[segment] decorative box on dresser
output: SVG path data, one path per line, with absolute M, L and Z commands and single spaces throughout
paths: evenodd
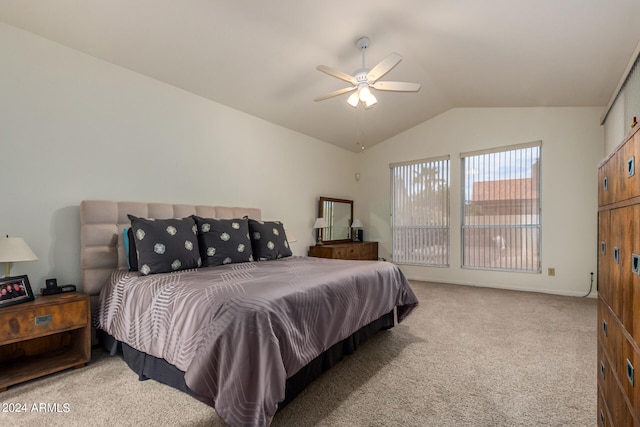
M 599 206 L 598 221 L 598 350 L 598 402 L 597 421 L 599 426 L 625 426 L 640 425 L 640 370 L 636 386 L 635 368 L 640 366 L 640 173 L 636 168 L 636 161 L 640 160 L 640 133 L 636 128 L 616 150 L 601 163 L 598 171 L 599 181 L 598 202 Z
M 0 392 L 5 391 L 9 386 L 66 369 L 82 367 L 91 360 L 91 329 L 89 296 L 78 292 L 73 292 L 39 297 L 32 301 L 16 305 L 0 308 L 0 382 Z
M 348 242 L 346 243 L 334 243 L 312 246 L 309 249 L 308 255 L 312 257 L 353 260 L 378 260 L 378 242 Z

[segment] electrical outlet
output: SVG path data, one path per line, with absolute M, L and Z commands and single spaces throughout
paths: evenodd
M 548 276 L 555 276 L 555 268 L 548 268 Z

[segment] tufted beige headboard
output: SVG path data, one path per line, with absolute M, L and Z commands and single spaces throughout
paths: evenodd
M 124 246 L 123 229 L 131 225 L 127 215 L 131 214 L 138 217 L 162 219 L 171 218 L 183 218 L 194 214 L 202 217 L 227 219 L 240 218 L 246 215 L 254 219 L 261 220 L 261 209 L 251 208 L 201 206 L 178 204 L 145 203 L 130 202 L 96 201 L 82 201 L 80 207 L 82 291 L 92 296 L 92 312 L 100 292 L 113 270 L 128 268 Z

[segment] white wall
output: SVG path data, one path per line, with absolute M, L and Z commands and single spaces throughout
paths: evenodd
M 2 147 L 0 165 L 0 234 L 24 238 L 41 260 L 34 262 L 14 264 L 12 274 L 28 274 L 34 290 L 38 291 L 46 277 L 57 277 L 60 284 L 79 283 L 79 203 L 84 199 L 95 199 L 258 207 L 263 209 L 263 219 L 282 219 L 289 234 L 298 239 L 292 246 L 295 255 L 304 255 L 314 239 L 312 227 L 316 214 L 318 196 L 327 196 L 354 199 L 356 190 L 354 179 L 356 154 L 256 118 L 0 23 L 0 143 Z M 326 167 L 328 163 L 335 165 L 329 174 Z
M 591 277 L 590 272 L 594 272 L 593 287 L 595 294 L 597 257 L 597 166 L 604 156 L 604 132 L 599 122 L 603 107 L 588 108 L 463 108 L 451 110 L 361 153 L 358 168 L 361 175 L 356 203 L 356 214 L 364 223 L 365 240 L 379 240 L 380 255 L 390 260 L 391 242 L 390 217 L 390 182 L 389 163 L 426 158 L 451 154 L 451 251 L 450 268 L 440 268 L 401 266 L 407 276 L 414 279 L 574 295 L 585 295 L 589 289 Z M 460 226 L 461 206 L 459 153 L 463 152 L 529 142 L 542 140 L 542 260 L 543 274 L 481 271 L 461 268 L 460 244 Z M 549 267 L 556 268 L 556 276 L 550 277 L 546 274 Z

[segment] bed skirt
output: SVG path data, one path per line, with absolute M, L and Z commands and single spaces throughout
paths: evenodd
M 285 398 L 278 406 L 280 410 L 296 397 L 309 384 L 347 355 L 353 354 L 362 343 L 382 329 L 391 329 L 394 325 L 394 310 L 388 313 L 361 328 L 350 336 L 334 345 L 314 359 L 286 381 Z M 112 355 L 121 354 L 128 366 L 138 374 L 140 381 L 150 379 L 160 382 L 187 393 L 192 394 L 184 379 L 184 372 L 164 360 L 139 351 L 124 343 L 118 341 L 98 328 L 97 335 L 102 346 Z

